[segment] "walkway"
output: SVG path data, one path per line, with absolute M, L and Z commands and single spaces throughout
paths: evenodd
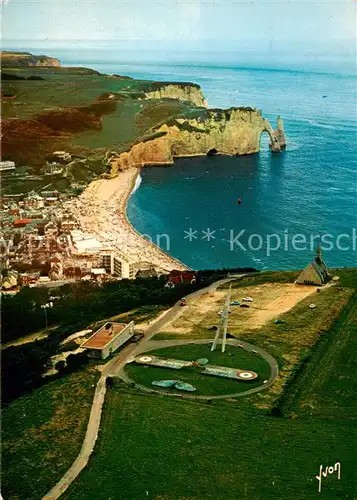
M 148 349 L 148 342 L 165 324 L 174 319 L 180 310 L 180 300 L 168 311 L 149 327 L 145 334 L 145 336 L 139 344 L 130 344 L 116 355 L 114 358 L 107 363 L 97 384 L 94 396 L 90 415 L 86 433 L 80 452 L 78 456 L 72 465 L 56 485 L 44 496 L 42 500 L 54 500 L 60 497 L 77 477 L 87 464 L 94 447 L 98 435 L 103 404 L 106 392 L 106 378 L 118 373 L 125 365 L 129 356 L 137 352 L 139 347 L 141 352 Z M 215 289 L 222 284 L 241 277 L 245 275 L 236 275 L 216 282 L 187 296 L 188 301 L 203 294 Z M 153 340 L 152 344 L 157 343 Z
M 90 456 L 93 451 L 98 434 L 103 404 L 106 392 L 106 377 L 102 376 L 98 381 L 94 396 L 90 415 L 85 437 L 79 454 L 71 466 L 57 484 L 44 496 L 42 500 L 53 500 L 60 497 L 77 477 L 87 464 Z

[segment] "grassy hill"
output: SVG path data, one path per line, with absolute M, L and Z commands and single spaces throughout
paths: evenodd
M 355 398 L 356 364 L 354 360 L 357 329 L 357 270 L 339 270 L 340 282 L 336 289 L 336 302 L 340 294 L 346 294 L 347 299 L 337 318 L 330 324 L 311 318 L 303 324 L 301 331 L 296 327 L 293 334 L 302 337 L 315 329 L 321 329 L 320 341 L 313 344 L 309 356 L 292 373 L 279 401 L 281 412 L 272 416 L 270 407 L 261 406 L 261 395 L 209 402 L 198 402 L 145 394 L 124 385 L 114 385 L 107 393 L 99 438 L 88 466 L 64 495 L 64 499 L 115 499 L 136 500 L 142 498 L 158 500 L 271 500 L 307 500 L 319 498 L 316 478 L 320 465 L 329 466 L 341 461 L 341 481 L 335 474 L 323 479 L 321 498 L 329 500 L 340 498 L 354 500 L 356 496 L 355 448 L 356 438 Z M 45 424 L 52 419 L 47 404 L 60 389 L 58 383 L 53 383 L 13 403 L 4 411 L 3 432 L 6 439 L 3 466 L 3 493 L 7 499 L 37 500 L 58 480 L 80 446 L 81 433 L 60 433 L 56 426 Z M 72 386 L 63 382 L 62 408 L 76 415 L 83 399 L 74 396 L 73 385 L 70 399 L 65 399 Z M 38 426 L 48 431 L 31 446 L 29 438 Z M 297 325 L 297 307 L 285 314 L 285 321 Z M 256 343 L 261 339 L 269 340 L 269 325 L 257 331 Z M 27 416 L 21 425 L 21 432 L 13 424 L 23 411 Z M 265 282 L 263 273 L 257 277 L 249 276 L 250 284 Z M 289 273 L 279 273 L 278 281 L 284 281 Z M 69 426 L 76 427 L 75 420 L 68 416 Z M 57 457 L 61 465 L 57 470 L 53 467 Z M 284 346 L 287 333 L 282 332 L 282 342 Z M 43 409 L 40 423 L 38 419 L 39 408 Z M 52 460 L 47 450 L 52 445 Z M 266 344 L 267 351 L 278 357 Z M 271 275 L 266 274 L 267 282 L 271 282 Z M 14 481 L 21 474 L 22 482 Z
M 3 130 L 2 157 L 13 160 L 20 164 L 42 165 L 45 157 L 56 149 L 64 149 L 78 155 L 93 159 L 103 157 L 106 149 L 129 149 L 131 144 L 159 124 L 176 115 L 184 116 L 189 113 L 201 109 L 188 102 L 163 99 L 144 101 L 145 93 L 159 88 L 164 84 L 147 81 L 134 80 L 126 77 L 103 75 L 94 70 L 83 68 L 20 66 L 11 67 L 9 62 L 2 79 L 2 95 L 11 97 L 2 99 Z

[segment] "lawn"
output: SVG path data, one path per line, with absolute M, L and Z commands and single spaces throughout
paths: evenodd
M 248 397 L 207 402 L 191 401 L 144 393 L 123 385 L 111 387 L 107 392 L 98 441 L 88 465 L 62 498 L 69 500 L 151 499 L 156 500 L 271 500 L 356 499 L 355 445 L 356 441 L 355 404 L 356 365 L 354 355 L 356 346 L 357 298 L 353 288 L 357 275 L 356 271 L 342 270 L 340 285 L 315 295 L 316 310 L 310 310 L 303 301 L 284 316 L 286 322 L 281 325 L 270 323 L 259 329 L 247 331 L 244 339 L 260 345 L 277 358 L 283 378 L 272 386 L 278 389 L 267 396 L 268 390 Z M 78 373 L 52 383 L 12 403 L 3 413 L 3 494 L 6 499 L 37 500 L 53 486 L 78 453 L 93 392 L 90 380 Z M 209 347 L 192 345 L 152 351 L 158 354 L 189 359 L 205 356 L 212 362 L 221 364 L 221 351 L 207 353 L 196 349 Z M 341 481 L 334 475 L 323 478 L 321 496 L 316 478 L 320 465 L 330 466 L 341 462 Z M 284 417 L 272 417 L 267 409 L 283 390 Z M 244 362 L 244 350 L 237 356 L 227 356 L 226 363 Z M 253 370 L 253 359 L 246 359 Z
M 81 372 L 77 372 L 50 383 L 26 396 L 19 398 L 2 411 L 2 494 L 6 500 L 39 500 L 54 484 L 70 466 L 79 452 L 84 436 L 89 415 L 96 383 L 99 377 L 99 372 L 91 368 Z
M 321 464 L 333 464 L 339 459 L 342 464 L 342 481 L 332 476 L 323 481 L 323 498 L 329 500 L 341 498 L 354 500 L 355 447 L 351 435 L 354 430 L 354 422 L 344 419 L 328 420 L 311 417 L 288 419 L 277 419 L 269 418 L 245 404 L 243 399 L 237 404 L 229 402 L 207 404 L 177 400 L 170 398 L 126 393 L 113 388 L 108 395 L 99 441 L 88 466 L 63 497 L 68 500 L 85 500 L 92 498 L 99 500 L 117 499 L 134 500 L 145 498 L 157 500 L 242 500 L 306 500 L 318 498 L 316 475 Z
M 279 367 L 279 375 L 277 381 L 267 390 L 249 397 L 253 403 L 262 408 L 268 408 L 272 406 L 283 390 L 283 386 L 293 371 L 309 354 L 315 343 L 330 330 L 353 293 L 353 288 L 349 286 L 332 286 L 315 293 L 298 302 L 292 309 L 268 321 L 261 327 L 251 327 L 256 311 L 261 312 L 266 307 L 265 294 L 269 294 L 274 300 L 274 286 L 270 280 L 277 277 L 277 273 L 266 273 L 268 280 L 268 284 L 263 283 L 261 275 L 248 276 L 250 286 L 244 286 L 239 279 L 234 284 L 241 284 L 236 289 L 233 285 L 232 299 L 249 295 L 255 298 L 250 309 L 232 308 L 228 323 L 228 331 L 237 338 L 262 348 L 270 354 L 277 360 Z M 157 334 L 154 340 L 181 338 L 214 338 L 214 332 L 208 330 L 208 326 L 217 323 L 217 310 L 222 307 L 225 300 L 226 292 L 218 291 L 219 301 L 210 305 L 216 309 L 212 312 L 203 308 L 199 312 L 194 304 L 191 311 L 187 310 L 175 321 L 172 328 Z M 277 289 L 286 286 L 284 273 L 280 272 Z M 279 317 L 284 323 L 275 325 L 275 319 Z M 312 302 L 316 304 L 315 310 L 308 307 Z M 347 272 L 345 281 L 348 285 L 352 282 L 351 278 L 347 279 Z M 292 272 L 287 272 L 287 278 L 291 279 Z M 238 289 L 239 295 L 235 298 L 235 294 Z M 206 300 L 215 300 L 208 297 Z
M 169 379 L 178 380 L 190 383 L 197 389 L 194 393 L 196 395 L 211 395 L 230 394 L 243 392 L 261 385 L 263 381 L 269 378 L 271 372 L 270 367 L 266 360 L 259 356 L 246 351 L 243 349 L 227 345 L 225 354 L 218 349 L 212 352 L 210 351 L 211 345 L 197 345 L 187 345 L 157 349 L 149 352 L 154 355 L 158 356 L 192 361 L 202 358 L 207 358 L 211 364 L 255 371 L 258 375 L 258 379 L 248 382 L 244 382 L 237 380 L 232 380 L 211 376 L 201 374 L 202 368 L 191 367 L 178 370 L 155 367 L 149 367 L 133 363 L 126 366 L 125 370 L 130 377 L 136 382 L 148 387 L 152 388 L 151 382 L 155 380 Z M 159 386 L 154 388 L 160 390 Z M 173 389 L 173 393 L 178 391 Z M 166 391 L 169 389 L 162 389 Z

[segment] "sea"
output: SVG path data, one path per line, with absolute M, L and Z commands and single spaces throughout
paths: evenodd
M 220 64 L 199 63 L 129 62 L 81 59 L 77 54 L 77 61 L 62 58 L 63 63 L 91 67 L 103 72 L 127 75 L 140 79 L 151 79 L 159 81 L 188 81 L 200 84 L 210 107 L 252 106 L 260 109 L 275 128 L 277 115 L 283 118 L 287 142 L 287 149 L 279 154 L 269 152 L 269 136 L 263 134 L 261 138 L 261 151 L 256 154 L 236 157 L 220 156 L 178 159 L 172 167 L 155 167 L 143 168 L 128 204 L 127 214 L 130 221 L 137 230 L 170 254 L 194 269 L 252 267 L 260 270 L 271 269 L 283 270 L 301 268 L 313 259 L 317 245 L 321 245 L 325 261 L 330 268 L 357 265 L 357 162 L 356 81 L 355 66 L 341 68 L 326 61 L 322 64 L 294 67 L 264 63 L 260 65 Z

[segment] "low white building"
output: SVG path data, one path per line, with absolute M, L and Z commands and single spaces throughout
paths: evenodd
M 111 354 L 128 341 L 134 334 L 134 322 L 132 321 L 127 324 L 108 322 L 106 323 L 93 334 L 89 339 L 82 343 L 80 347 L 88 350 L 88 355 L 95 358 L 106 359 Z
M 15 162 L 11 161 L 0 161 L 0 171 L 4 171 L 13 170 L 15 169 Z

